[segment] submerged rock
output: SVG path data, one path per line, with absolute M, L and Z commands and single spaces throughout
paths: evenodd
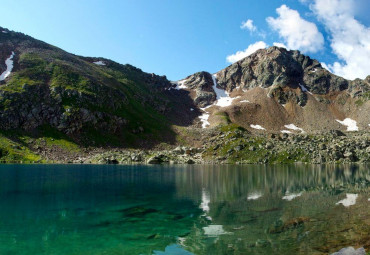
M 280 233 L 285 231 L 299 226 L 311 220 L 307 217 L 299 217 L 297 218 L 291 219 L 285 222 L 280 219 L 275 222 L 269 229 L 268 232 L 273 234 L 274 233 Z
M 137 207 L 134 207 L 126 209 L 119 211 L 123 213 L 124 213 L 125 217 L 142 217 L 148 215 L 146 214 L 154 213 L 158 212 L 158 210 L 151 208 Z

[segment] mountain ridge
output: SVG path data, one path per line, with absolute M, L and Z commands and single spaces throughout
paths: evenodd
M 5 138 L 18 144 L 23 136 L 32 144 L 23 146 L 35 152 L 35 143 L 50 133 L 79 148 L 155 148 L 163 146 L 190 145 L 203 146 L 206 139 L 225 127 L 236 127 L 254 135 L 288 133 L 300 135 L 306 133 L 318 133 L 333 129 L 345 130 L 349 129 L 348 123 L 355 126 L 354 130 L 368 130 L 370 122 L 370 93 L 370 76 L 363 80 L 358 79 L 350 81 L 332 74 L 321 66 L 319 62 L 298 52 L 276 47 L 259 50 L 251 55 L 213 74 L 204 71 L 193 74 L 177 82 L 171 82 L 164 76 L 147 73 L 129 64 L 123 65 L 102 57 L 83 57 L 75 55 L 21 33 L 16 33 L 0 27 L 0 74 L 8 68 L 6 61 L 14 51 L 11 73 L 0 84 L 0 128 Z M 49 146 L 41 145 L 42 150 Z
M 245 115 L 246 105 L 242 106 L 236 102 L 245 102 L 251 106 L 264 108 L 263 105 L 270 105 L 269 109 L 274 109 L 275 118 L 263 115 L 268 109 L 258 111 L 261 118 L 249 118 L 250 121 L 261 122 L 268 117 L 270 131 L 280 132 L 270 127 L 281 122 L 280 127 L 293 123 L 302 122 L 297 115 L 304 115 L 312 124 L 303 123 L 310 132 L 324 130 L 330 128 L 340 129 L 339 122 L 348 117 L 357 116 L 362 130 L 368 128 L 370 117 L 368 113 L 369 106 L 368 102 L 370 87 L 370 76 L 363 80 L 359 79 L 348 81 L 325 70 L 318 61 L 303 55 L 298 51 L 291 51 L 273 46 L 267 49 L 259 50 L 251 55 L 221 70 L 213 75 L 217 82 L 217 87 L 224 89 L 230 96 L 229 100 L 236 103 L 234 111 L 229 109 L 213 109 L 217 112 L 221 111 L 229 115 L 234 115 L 236 111 L 242 110 L 241 115 Z M 201 72 L 187 77 L 182 83 L 188 90 L 192 90 L 193 101 L 201 107 L 216 108 L 211 105 L 216 101 L 216 94 L 211 88 L 216 86 L 211 79 L 212 75 L 206 72 Z M 314 127 L 314 119 L 310 119 L 305 110 L 307 107 L 312 114 L 318 113 L 327 115 L 326 119 L 330 118 L 330 125 Z M 244 119 L 237 120 L 235 115 L 232 121 L 246 128 L 260 123 L 249 123 L 245 125 L 242 124 L 249 121 Z M 206 110 L 207 114 L 212 115 L 212 111 Z M 343 111 L 346 107 L 353 110 Z M 257 111 L 249 107 L 248 111 Z M 365 114 L 360 117 L 361 110 Z M 271 100 L 267 100 L 264 94 Z M 224 106 L 232 107 L 231 104 Z

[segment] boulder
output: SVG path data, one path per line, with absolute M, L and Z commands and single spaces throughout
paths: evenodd
M 191 159 L 189 159 L 185 162 L 188 164 L 195 164 L 195 161 Z
M 151 157 L 147 160 L 147 164 L 161 164 L 163 162 L 161 158 L 162 157 L 154 156 L 152 157 Z

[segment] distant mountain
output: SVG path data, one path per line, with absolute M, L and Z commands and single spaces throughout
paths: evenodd
M 347 130 L 369 130 L 370 118 L 370 75 L 364 80 L 349 81 L 332 74 L 317 61 L 296 51 L 290 51 L 276 47 L 260 50 L 216 73 L 201 72 L 191 75 L 180 81 L 172 82 L 165 77 L 147 73 L 128 64 L 123 65 L 107 59 L 77 56 L 26 35 L 8 30 L 0 27 L 0 131 L 4 140 L 0 140 L 0 158 L 16 159 L 27 153 L 40 155 L 41 151 L 48 149 L 50 156 L 54 153 L 70 153 L 72 146 L 100 148 L 153 148 L 165 144 L 174 145 L 188 143 L 198 146 L 202 145 L 202 137 L 215 127 L 230 125 L 236 125 L 252 133 L 314 133 L 332 129 Z M 79 148 L 76 153 L 82 153 Z M 194 136 L 194 129 L 198 135 Z
M 180 82 L 182 88 L 190 92 L 195 104 L 203 109 L 204 115 L 203 122 L 204 126 L 214 126 L 226 121 L 237 124 L 252 131 L 260 130 L 271 132 L 279 132 L 283 131 L 290 132 L 316 132 L 330 129 L 355 130 L 368 130 L 370 123 L 370 75 L 364 80 L 357 79 L 352 82 L 335 75 L 324 69 L 318 61 L 302 54 L 298 51 L 289 51 L 283 48 L 272 47 L 260 50 L 249 56 L 212 75 L 206 72 L 202 72 L 189 76 Z

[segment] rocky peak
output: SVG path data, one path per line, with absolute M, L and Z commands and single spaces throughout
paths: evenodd
M 192 75 L 187 77 L 185 82 L 185 86 L 191 89 L 201 90 L 204 91 L 213 91 L 212 87 L 213 85 L 213 79 L 211 74 L 207 72 L 203 71 L 202 72 L 198 72 Z
M 332 91 L 341 91 L 348 88 L 348 81 L 331 73 L 322 67 L 318 61 L 302 54 L 298 51 L 289 51 L 285 49 L 273 46 L 267 49 L 262 49 L 218 72 L 217 79 L 219 86 L 230 92 L 239 87 L 244 90 L 246 90 L 257 87 L 267 88 L 273 86 L 277 86 L 281 87 L 288 86 L 295 88 L 301 84 L 309 91 L 316 94 L 325 94 Z
M 195 94 L 193 98 L 195 104 L 200 107 L 204 107 L 209 105 L 213 103 L 216 99 L 216 95 L 213 88 L 214 84 L 214 79 L 210 73 L 202 71 L 189 76 L 185 79 L 184 85 L 195 92 Z

